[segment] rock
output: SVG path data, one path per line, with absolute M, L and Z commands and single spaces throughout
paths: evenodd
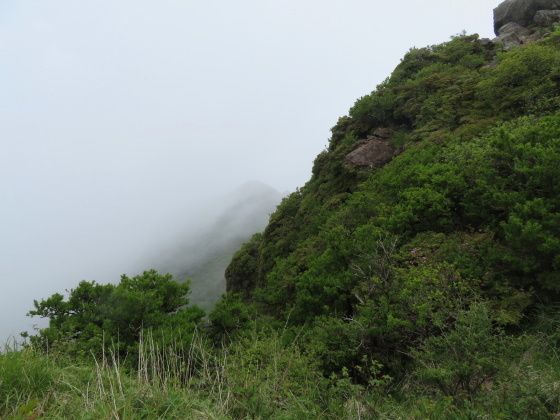
M 375 136 L 368 136 L 367 140 L 364 140 L 357 143 L 357 147 L 345 157 L 344 162 L 348 167 L 352 168 L 367 169 L 380 168 L 389 162 L 394 157 L 394 150 L 385 139 L 374 135 Z
M 514 47 L 518 46 L 527 42 L 529 42 L 533 33 L 529 30 L 525 28 L 514 22 L 510 22 L 503 26 L 499 30 L 499 36 L 492 40 L 494 43 L 501 42 L 503 49 L 507 51 Z
M 545 34 L 541 34 L 540 32 L 536 31 L 535 32 L 524 40 L 524 43 L 529 43 L 537 41 L 542 39 L 550 35 L 549 33 Z
M 496 35 L 499 35 L 499 30 L 506 24 L 512 22 L 516 23 L 523 27 L 527 27 L 534 23 L 535 16 L 538 11 L 547 10 L 547 11 L 560 9 L 560 0 L 506 0 L 494 9 L 494 30 Z
M 506 36 L 511 34 L 515 34 L 521 38 L 525 38 L 531 35 L 532 33 L 533 32 L 528 29 L 523 27 L 516 23 L 512 22 L 510 22 L 503 26 L 499 29 L 499 36 Z
M 556 22 L 560 22 L 560 10 L 540 10 L 535 13 L 534 20 L 536 24 L 542 27 L 547 27 L 552 25 Z

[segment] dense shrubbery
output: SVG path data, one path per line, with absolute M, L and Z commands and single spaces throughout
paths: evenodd
M 558 260 L 558 181 L 560 177 L 557 167 L 560 114 L 552 113 L 560 96 L 557 34 L 540 43 L 530 44 L 509 53 L 497 53 L 491 44 L 481 43 L 476 36 L 459 36 L 444 44 L 410 51 L 391 75 L 375 92 L 358 100 L 347 117 L 341 118 L 334 128 L 329 150 L 321 153 L 315 162 L 312 179 L 301 190 L 284 200 L 262 236 L 239 252 L 229 270 L 230 281 L 247 266 L 256 274 L 259 282 L 253 282 L 253 300 L 261 303 L 268 313 L 281 314 L 294 307 L 291 321 L 307 322 L 315 316 L 330 314 L 353 316 L 361 303 L 353 290 L 362 286 L 355 272 L 364 256 L 375 258 L 379 244 L 375 237 L 398 237 L 395 251 L 407 249 L 419 234 L 445 235 L 437 255 L 438 261 L 452 264 L 473 290 L 494 302 L 494 310 L 501 308 L 504 315 L 517 320 L 532 299 L 518 293 L 546 295 L 557 286 Z M 406 151 L 383 168 L 370 173 L 347 168 L 342 161 L 360 138 L 381 128 L 391 130 Z M 474 250 L 467 244 L 461 256 L 452 246 L 462 237 L 477 237 L 485 238 L 481 249 Z M 408 266 L 402 260 L 393 264 L 401 270 Z M 530 115 L 499 123 L 530 111 Z M 488 130 L 497 123 L 499 128 Z
M 246 246 L 252 253 L 239 252 L 229 269 L 232 281 L 238 272 L 236 261 L 248 261 L 259 279 L 250 291 L 244 290 L 245 298 L 262 313 L 296 328 L 307 328 L 308 346 L 320 360 L 324 375 L 345 369 L 358 384 L 361 379 L 356 369 L 363 357 L 376 359 L 391 376 L 403 378 L 413 373 L 418 380 L 437 385 L 434 390 L 453 397 L 466 392 L 472 400 L 486 382 L 495 384 L 510 374 L 511 365 L 503 355 L 523 352 L 502 330 L 515 331 L 528 324 L 538 301 L 553 305 L 560 297 L 560 231 L 559 173 L 560 147 L 560 89 L 559 32 L 546 39 L 505 54 L 474 36 L 459 36 L 444 44 L 409 51 L 392 74 L 376 91 L 359 99 L 333 129 L 329 147 L 316 158 L 311 181 L 281 204 L 261 238 Z M 343 160 L 362 138 L 379 133 L 391 133 L 390 142 L 399 156 L 382 168 L 371 171 L 347 168 Z M 464 374 L 460 363 L 450 355 L 460 347 L 467 352 L 483 329 L 490 341 L 468 360 L 483 370 Z M 472 331 L 462 331 L 469 316 L 480 325 Z M 427 365 L 437 353 L 447 355 L 440 364 Z

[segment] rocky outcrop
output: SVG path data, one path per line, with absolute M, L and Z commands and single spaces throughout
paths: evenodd
M 394 157 L 394 151 L 385 138 L 378 135 L 369 135 L 367 140 L 363 140 L 357 143 L 357 147 L 345 157 L 344 162 L 349 168 L 368 169 L 380 168 L 389 162 Z
M 531 42 L 535 41 L 541 38 L 541 34 L 539 32 L 535 32 L 523 27 L 516 23 L 510 22 L 500 28 L 499 36 L 492 40 L 496 43 L 501 42 L 503 49 L 507 51 L 514 47 Z
M 560 22 L 560 10 L 540 10 L 536 12 L 534 17 L 534 21 L 538 26 L 543 27 L 547 27 L 552 25 L 557 22 Z
M 503 48 L 507 51 L 514 47 L 541 39 L 544 35 L 540 29 L 551 26 L 560 21 L 560 0 L 506 0 L 494 9 L 494 31 L 498 36 L 491 41 L 495 43 L 501 43 Z
M 560 10 L 560 0 L 506 0 L 494 9 L 494 31 L 496 35 L 500 35 L 500 29 L 506 24 L 513 22 L 523 27 L 527 27 L 535 23 L 535 16 L 538 11 Z

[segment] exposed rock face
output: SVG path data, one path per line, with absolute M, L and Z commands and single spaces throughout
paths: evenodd
M 536 12 L 534 19 L 535 23 L 542 27 L 552 26 L 555 22 L 560 22 L 560 10 L 540 10 Z
M 371 169 L 381 167 L 388 163 L 394 156 L 394 150 L 385 139 L 379 136 L 374 135 L 372 136 L 368 136 L 367 140 L 364 140 L 357 143 L 357 147 L 345 157 L 344 162 L 349 168 Z
M 545 10 L 560 10 L 560 0 L 506 0 L 494 9 L 494 31 L 496 35 L 500 35 L 500 28 L 508 23 L 513 22 L 523 27 L 527 27 L 535 22 L 535 16 L 538 11 Z
M 503 48 L 507 51 L 513 47 L 518 46 L 525 43 L 535 41 L 540 38 L 540 33 L 535 33 L 525 28 L 514 22 L 510 22 L 500 28 L 499 36 L 494 39 L 493 42 L 498 42 L 502 43 Z

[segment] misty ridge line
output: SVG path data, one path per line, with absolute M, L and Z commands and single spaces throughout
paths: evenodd
M 176 242 L 155 253 L 150 260 L 151 266 L 159 272 L 172 274 L 174 279 L 179 282 L 191 281 L 190 305 L 198 305 L 208 313 L 226 291 L 225 271 L 234 253 L 255 234 L 264 230 L 272 214 L 282 199 L 282 194 L 266 184 L 256 181 L 252 181 L 243 185 L 227 196 L 220 204 L 220 211 L 213 221 L 188 237 L 176 238 Z

